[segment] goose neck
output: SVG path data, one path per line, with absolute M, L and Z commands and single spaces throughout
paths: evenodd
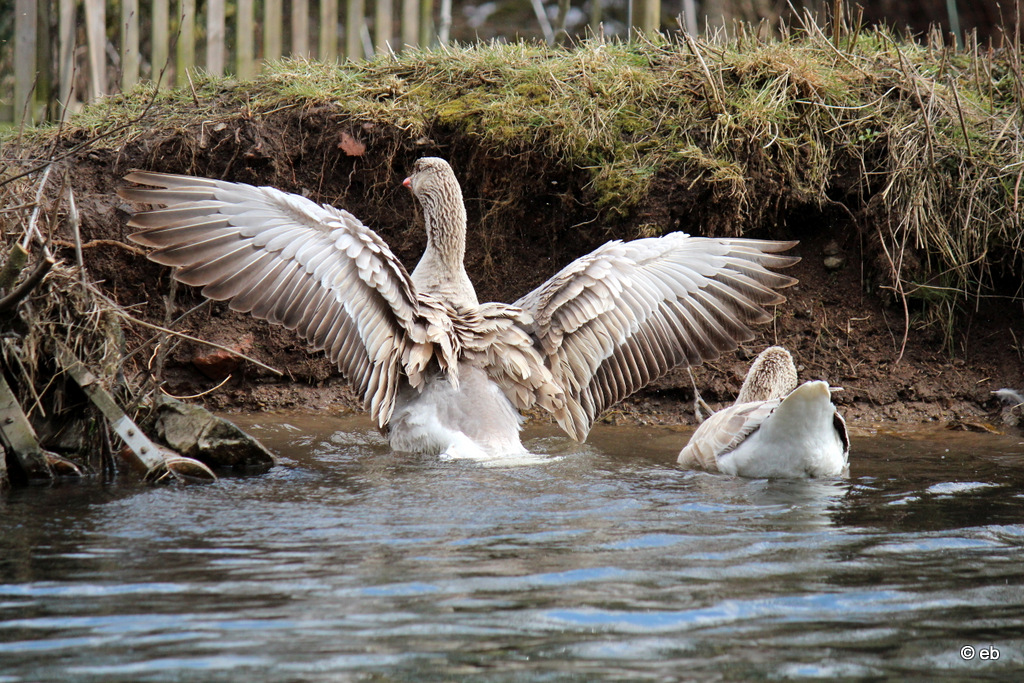
M 425 203 L 424 217 L 427 236 L 427 252 L 432 254 L 433 258 L 445 267 L 455 271 L 463 269 L 466 245 L 466 225 L 467 221 L 465 209 L 459 197 L 454 201 L 436 201 Z

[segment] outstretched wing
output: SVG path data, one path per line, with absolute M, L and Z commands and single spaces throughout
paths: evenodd
M 443 368 L 456 366 L 451 321 L 438 303 L 418 297 L 406 270 L 378 235 L 349 213 L 274 189 L 203 178 L 134 171 L 125 180 L 159 188 L 121 188 L 117 193 L 127 200 L 166 207 L 134 214 L 128 225 L 142 230 L 130 236 L 133 241 L 155 249 L 148 258 L 175 268 L 174 278 L 186 284 L 203 287 L 202 294 L 212 299 L 229 301 L 230 308 L 298 331 L 316 350 L 324 350 L 362 396 L 367 409 L 382 428 L 390 420 L 400 373 L 404 370 L 415 386 L 422 382 L 421 372 L 435 356 Z
M 774 289 L 793 285 L 797 280 L 767 270 L 790 266 L 800 259 L 777 254 L 794 246 L 796 242 L 691 237 L 680 232 L 628 242 L 613 241 L 578 259 L 515 304 L 533 316 L 530 328 L 556 380 L 565 389 L 567 417 L 558 423 L 575 439 L 583 441 L 596 418 L 607 408 L 682 364 L 694 365 L 713 359 L 755 336 L 749 326 L 772 319 L 763 307 L 785 301 Z

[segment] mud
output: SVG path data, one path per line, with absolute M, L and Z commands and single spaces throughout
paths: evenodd
M 844 389 L 836 398 L 852 424 L 936 422 L 975 426 L 999 422 L 999 406 L 991 390 L 1024 386 L 1024 317 L 1021 304 L 995 295 L 963 306 L 952 329 L 930 321 L 918 300 L 904 300 L 893 287 L 873 238 L 879 218 L 871 212 L 871 189 L 850 171 L 836 170 L 832 206 L 820 207 L 802 202 L 800 192 L 766 176 L 755 179 L 763 205 L 739 211 L 710 187 L 687 178 L 661 177 L 645 203 L 624 215 L 596 209 L 584 174 L 524 149 L 498 158 L 481 149 L 475 139 L 439 127 L 420 139 L 408 139 L 401 130 L 340 118 L 328 105 L 180 130 L 155 130 L 118 149 L 97 148 L 67 160 L 80 211 L 88 274 L 138 316 L 155 322 L 172 321 L 203 299 L 184 286 L 170 300 L 168 270 L 148 262 L 127 238 L 128 207 L 113 194 L 127 170 L 138 168 L 201 175 L 276 187 L 348 209 L 380 233 L 411 270 L 426 243 L 416 205 L 401 183 L 416 158 L 431 154 L 449 159 L 461 180 L 470 220 L 467 267 L 482 300 L 514 301 L 576 257 L 611 239 L 631 239 L 656 230 L 801 240 L 794 251 L 803 260 L 788 272 L 800 280 L 755 340 L 692 373 L 705 400 L 714 405 L 734 398 L 750 360 L 764 345 L 781 344 L 795 352 L 802 380 L 823 379 Z M 221 411 L 293 409 L 339 412 L 359 409 L 359 403 L 334 368 L 293 334 L 229 311 L 224 304 L 211 303 L 186 318 L 176 329 L 238 350 L 284 372 L 282 379 L 248 362 L 199 367 L 211 350 L 189 342 L 166 341 L 165 389 L 173 395 L 191 397 Z M 673 424 L 693 422 L 693 391 L 688 371 L 678 369 L 611 411 L 606 420 Z M 153 372 L 159 355 L 147 348 L 128 371 Z M 153 332 L 139 328 L 129 333 L 128 350 L 150 341 Z M 62 257 L 73 259 L 69 235 L 56 234 Z M 1006 294 L 1014 294 L 1019 283 L 1006 282 Z

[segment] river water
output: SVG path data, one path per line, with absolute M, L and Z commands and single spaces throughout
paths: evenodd
M 1013 680 L 1024 664 L 1024 438 L 934 431 L 855 436 L 850 479 L 830 481 L 764 481 L 678 471 L 672 463 L 687 434 L 665 428 L 598 427 L 583 447 L 548 430 L 527 432 L 526 446 L 542 456 L 534 463 L 504 468 L 391 453 L 366 420 L 262 415 L 241 422 L 282 456 L 283 465 L 262 476 L 224 478 L 212 486 L 147 487 L 132 479 L 13 491 L 0 499 L 0 681 L 210 681 L 485 680 L 489 681 L 830 679 Z

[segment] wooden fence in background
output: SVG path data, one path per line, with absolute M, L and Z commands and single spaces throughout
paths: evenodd
M 452 0 L 405 0 L 271 0 L 200 0 L 163 0 L 14 0 L 14 84 L 7 107 L 0 107 L 0 118 L 18 125 L 53 118 L 105 94 L 126 90 L 145 78 L 169 85 L 186 85 L 190 68 L 202 67 L 214 76 L 229 73 L 244 79 L 255 75 L 262 61 L 289 55 L 329 60 L 365 58 L 379 51 L 446 43 L 451 23 Z M 657 30 L 661 0 L 629 0 L 631 22 L 641 31 Z M 555 38 L 542 0 L 530 0 L 548 42 Z M 557 0 L 562 17 L 570 0 Z M 598 14 L 602 0 L 592 0 Z M 285 26 L 290 29 L 286 48 Z

